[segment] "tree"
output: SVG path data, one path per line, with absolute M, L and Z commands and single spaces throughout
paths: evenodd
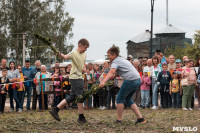
M 187 55 L 188 55 L 190 59 L 197 60 L 200 55 L 200 30 L 197 30 L 193 37 L 194 37 L 194 43 L 195 44 L 191 45 L 187 43 L 186 42 L 186 47 L 185 51 Z
M 191 59 L 195 61 L 196 60 L 197 60 L 200 55 L 200 30 L 197 30 L 195 34 L 194 35 L 194 44 L 185 43 L 185 47 L 176 46 L 171 48 L 166 49 L 165 52 L 164 52 L 167 57 L 172 54 L 173 55 L 174 55 L 176 59 L 182 59 L 183 56 L 188 56 L 190 60 Z
M 186 56 L 185 51 L 186 48 L 179 46 L 173 46 L 175 47 L 168 48 L 164 51 L 164 55 L 167 57 L 171 56 L 169 55 L 174 55 L 176 59 L 182 59 L 182 58 L 185 54 Z
M 62 52 L 67 53 L 71 51 L 73 47 L 73 45 L 69 43 L 69 39 L 73 36 L 72 29 L 73 24 L 74 20 L 64 9 L 65 4 L 64 0 L 56 0 L 52 2 L 52 0 L 47 0 L 42 2 L 39 0 L 2 0 L 0 3 L 0 18 L 1 22 L 0 27 L 4 32 L 1 36 L 5 37 L 4 45 L 6 46 L 8 55 L 9 58 L 9 51 L 15 51 L 16 55 L 15 54 L 14 58 L 18 63 L 22 63 L 22 44 L 23 40 L 22 39 L 23 33 L 26 33 L 26 47 L 31 49 L 31 61 L 33 62 L 38 59 L 39 59 L 43 62 L 41 63 L 50 64 L 54 56 L 51 50 L 47 47 L 40 41 L 33 37 L 32 33 L 38 33 L 46 37 L 50 37 L 52 40 L 54 45 Z

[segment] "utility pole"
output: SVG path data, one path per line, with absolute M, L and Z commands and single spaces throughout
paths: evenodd
M 168 25 L 168 0 L 166 0 L 166 25 Z
M 153 36 L 153 18 L 154 4 L 154 0 L 151 0 L 151 29 L 150 42 L 150 58 L 152 58 L 152 50 Z
M 26 45 L 25 37 L 26 33 L 23 33 L 23 66 L 25 66 L 25 48 L 26 50 L 25 43 Z

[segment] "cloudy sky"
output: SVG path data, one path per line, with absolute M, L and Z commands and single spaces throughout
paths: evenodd
M 146 29 L 150 29 L 151 23 L 151 0 L 66 0 L 66 9 L 75 20 L 73 29 L 74 37 L 70 40 L 75 46 L 75 50 L 77 47 L 77 43 L 80 38 L 84 38 L 88 39 L 90 43 L 90 47 L 87 52 L 87 60 L 93 60 L 103 58 L 104 60 L 106 53 L 107 49 L 114 44 L 120 47 L 120 54 L 125 57 L 127 57 L 126 42 L 133 37 L 139 34 L 144 32 Z M 200 4 L 200 0 L 168 0 L 169 6 L 168 10 L 169 18 L 169 23 L 178 28 L 186 32 L 186 37 L 192 37 L 196 30 L 200 30 L 200 10 L 199 8 Z M 166 0 L 155 0 L 154 11 L 154 33 L 162 28 L 166 25 Z

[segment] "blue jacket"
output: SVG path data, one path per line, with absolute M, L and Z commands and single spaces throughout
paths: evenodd
M 29 79 L 32 80 L 34 79 L 36 74 L 37 73 L 41 71 L 41 69 L 35 68 L 31 70 L 30 74 Z M 32 87 L 34 87 L 35 89 L 36 86 L 34 82 L 32 81 Z

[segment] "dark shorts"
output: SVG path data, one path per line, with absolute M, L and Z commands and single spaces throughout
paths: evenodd
M 66 100 L 69 104 L 70 103 L 76 100 L 76 97 L 83 94 L 84 88 L 84 83 L 83 79 L 70 79 L 71 87 L 71 89 L 70 96 L 66 98 Z

